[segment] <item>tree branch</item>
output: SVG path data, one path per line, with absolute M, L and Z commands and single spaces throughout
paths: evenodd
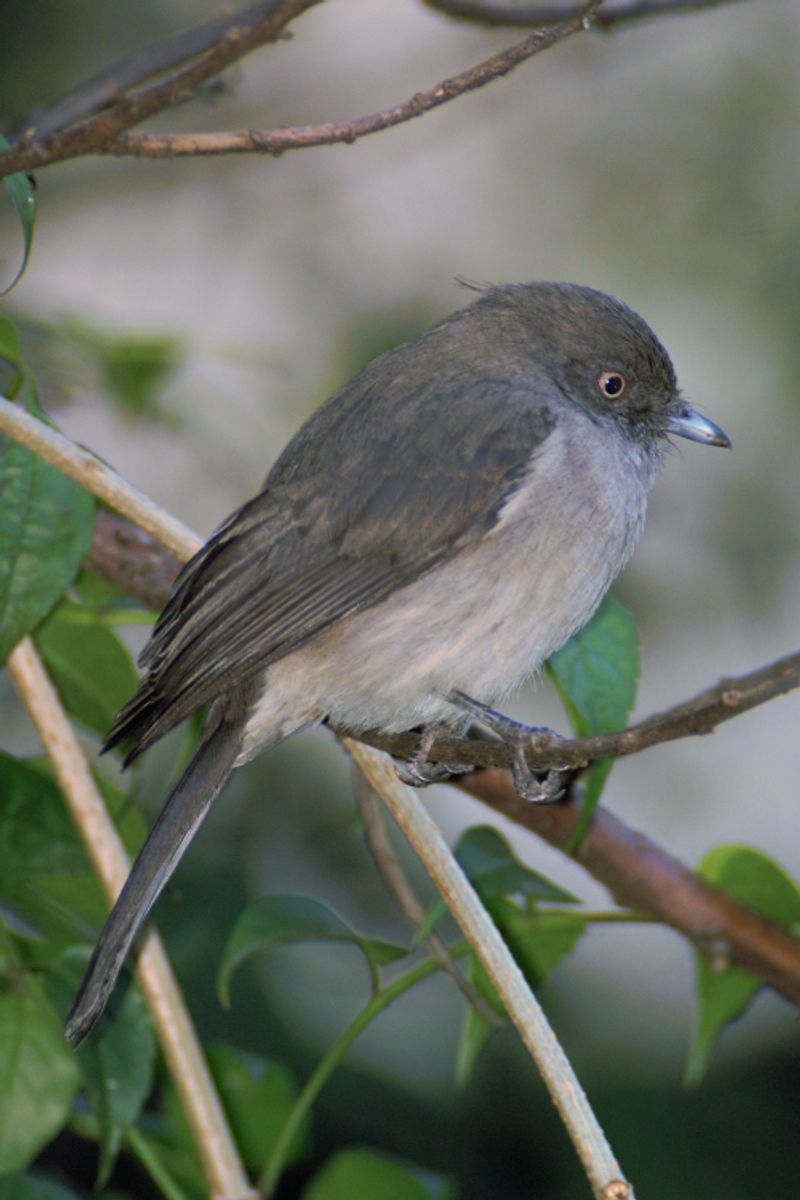
M 576 856 L 581 865 L 609 890 L 619 904 L 648 913 L 690 939 L 697 949 L 721 969 L 731 964 L 749 970 L 795 1004 L 800 1004 L 800 940 L 781 926 L 757 914 L 709 884 L 638 831 L 632 830 L 601 806 L 595 811 L 593 823 Z M 581 812 L 577 804 L 535 805 L 519 799 L 508 771 L 488 770 L 458 780 L 458 786 L 560 850 L 567 850 Z
M 237 15 L 228 22 L 222 36 L 192 64 L 161 82 L 125 95 L 110 107 L 66 130 L 60 130 L 39 140 L 22 142 L 0 155 L 0 179 L 11 172 L 32 170 L 52 163 L 100 151 L 126 130 L 165 109 L 185 100 L 224 69 L 256 48 L 277 37 L 291 20 L 321 0 L 264 0 L 264 2 Z
M 290 150 L 340 143 L 350 144 L 363 137 L 411 120 L 506 75 L 522 63 L 589 27 L 604 0 L 591 0 L 568 20 L 550 30 L 538 30 L 506 50 L 465 71 L 413 96 L 409 100 L 380 112 L 345 121 L 298 127 L 267 130 L 239 130 L 214 133 L 136 133 L 118 137 L 100 149 L 102 153 L 132 155 L 151 158 L 250 153 L 279 155 Z
M 532 3 L 524 4 L 516 0 L 422 0 L 426 5 L 449 16 L 491 26 L 509 26 L 548 25 L 562 21 L 578 9 L 578 5 Z M 622 0 L 616 4 L 607 4 L 596 17 L 594 23 L 599 28 L 606 29 L 646 18 L 714 8 L 727 4 L 738 3 L 742 0 Z
M 619 731 L 580 738 L 561 739 L 549 731 L 533 736 L 527 759 L 533 770 L 562 769 L 581 769 L 597 758 L 628 756 L 660 743 L 685 737 L 710 733 L 720 724 L 800 686 L 800 652 L 795 652 L 744 675 L 726 678 L 685 701 Z M 506 748 L 499 743 L 441 738 L 429 751 L 430 761 L 470 763 L 480 767 L 504 767 L 510 762 Z M 418 742 L 414 734 L 387 735 L 368 730 L 360 739 L 399 758 L 408 758 Z
M 275 0 L 261 0 L 249 8 L 236 13 L 216 17 L 192 29 L 165 38 L 162 42 L 139 51 L 98 73 L 51 106 L 34 110 L 26 120 L 16 140 L 18 145 L 26 145 L 62 130 L 120 101 L 131 88 L 214 49 L 218 43 L 226 41 L 234 30 L 253 24 L 274 7 Z
M 400 783 L 388 760 L 356 741 L 346 738 L 343 745 L 383 800 L 427 870 L 494 985 L 529 1054 L 534 1059 L 591 1184 L 595 1200 L 633 1200 L 633 1189 L 624 1177 L 583 1090 L 540 1005 L 484 907 L 447 846 L 437 825 L 413 790 Z

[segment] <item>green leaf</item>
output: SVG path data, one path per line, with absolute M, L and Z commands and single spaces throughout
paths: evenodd
M 152 1024 L 142 994 L 136 986 L 127 987 L 122 999 L 107 1010 L 95 1034 L 75 1052 L 89 1104 L 98 1121 L 100 1152 L 97 1186 L 102 1188 L 111 1173 L 125 1130 L 136 1122 L 152 1088 L 156 1047 Z M 79 985 L 89 958 L 89 948 L 75 948 L 64 953 L 48 980 L 48 990 L 60 1014 L 65 1017 Z
M 0 1177 L 0 1200 L 80 1200 L 77 1193 L 52 1180 L 40 1175 L 14 1173 Z
M 786 871 L 774 860 L 762 852 L 746 845 L 727 844 L 714 847 L 699 864 L 697 871 L 702 878 L 768 919 L 788 925 L 800 925 L 800 888 Z M 697 1024 L 686 1068 L 686 1081 L 694 1085 L 701 1080 L 707 1068 L 713 1050 L 726 1025 L 743 1014 L 763 984 L 756 976 L 738 967 L 720 967 L 703 956 L 696 955 L 696 982 L 698 998 Z
M 130 698 L 138 685 L 138 676 L 128 650 L 107 624 L 89 609 L 65 597 L 36 630 L 35 641 L 67 712 L 101 735 L 107 732 L 121 708 Z
M 505 897 L 497 897 L 488 904 L 489 912 L 526 978 L 532 987 L 538 987 L 561 961 L 570 953 L 585 932 L 587 922 L 577 913 L 549 912 L 545 910 L 526 911 L 515 902 Z
M 55 959 L 67 946 L 92 938 L 107 913 L 107 902 L 46 762 L 22 761 L 0 752 L 0 899 L 7 914 L 12 914 L 37 942 L 35 953 L 38 961 Z M 121 791 L 113 788 L 101 778 L 101 784 L 113 812 L 118 815 L 126 806 L 120 828 L 129 847 L 140 843 L 144 827 L 141 816 Z
M 484 903 L 493 897 L 501 895 L 520 894 L 542 901 L 569 904 L 579 903 L 577 898 L 525 864 L 517 858 L 506 839 L 492 825 L 470 827 L 461 837 L 455 849 L 455 857 Z M 424 921 L 417 931 L 416 943 L 427 938 L 447 911 L 444 901 L 438 897 L 430 906 Z
M 183 348 L 179 340 L 172 336 L 161 333 L 123 334 L 108 332 L 82 321 L 71 319 L 64 323 L 64 331 L 84 354 L 99 368 L 103 384 L 110 395 L 127 413 L 136 417 L 155 415 L 157 411 L 159 394 L 179 365 L 183 354 Z
M 498 895 L 487 902 L 487 908 L 496 926 L 530 985 L 536 989 L 573 949 L 585 932 L 586 923 L 581 915 L 523 907 L 506 896 Z M 460 1087 L 468 1082 L 480 1053 L 494 1029 L 471 1005 L 464 1019 L 457 1049 L 456 1064 L 456 1080 Z M 505 1008 L 491 980 L 478 960 L 471 954 L 469 962 L 469 978 L 488 1005 L 501 1016 L 506 1016 Z
M 74 579 L 81 562 L 92 545 L 94 501 L 88 492 L 24 447 L 4 436 L 0 436 L 0 664 L 4 661 L 21 637 L 31 632 L 48 613 Z M 39 413 L 31 378 L 26 377 L 26 406 L 29 412 Z
M 349 942 L 364 953 L 373 976 L 379 966 L 395 961 L 409 953 L 403 947 L 364 937 L 352 929 L 331 909 L 320 901 L 308 897 L 292 895 L 270 895 L 259 899 L 245 909 L 235 923 L 224 949 L 217 981 L 218 993 L 223 1006 L 230 1006 L 230 982 L 233 972 L 254 955 L 281 946 L 311 941 Z
M 635 704 L 640 668 L 638 634 L 629 613 L 613 596 L 607 595 L 590 621 L 547 661 L 546 668 L 562 700 L 576 735 L 582 737 L 624 728 Z M 571 848 L 579 844 L 586 832 L 614 761 L 602 758 L 593 764 L 585 776 L 583 810 L 571 842 Z
M 451 1182 L 443 1177 L 421 1170 L 392 1157 L 366 1148 L 349 1148 L 334 1154 L 301 1194 L 302 1200 L 352 1200 L 357 1197 L 368 1200 L 445 1200 L 456 1195 Z
M 4 177 L 3 182 L 12 200 L 22 227 L 23 237 L 23 255 L 21 264 L 16 274 L 7 287 L 1 291 L 0 295 L 4 295 L 13 288 L 25 271 L 31 251 L 36 213 L 36 206 L 34 184 L 26 172 L 17 172 Z M 0 135 L 0 151 L 8 150 L 10 146 L 6 138 Z
M 0 1174 L 23 1169 L 65 1124 L 79 1081 L 77 1064 L 65 1041 L 59 1021 L 44 993 L 40 981 L 17 965 L 0 994 Z M 8 946 L 8 936 L 3 934 L 3 939 Z
M 800 888 L 791 876 L 770 856 L 750 846 L 739 844 L 723 844 L 712 849 L 698 865 L 697 873 L 707 881 L 771 920 L 787 924 L 800 924 Z
M 0 357 L 7 361 L 18 370 L 22 369 L 22 361 L 19 340 L 16 328 L 12 322 L 0 313 Z
M 259 1170 L 268 1157 L 297 1099 L 299 1089 L 291 1072 L 283 1063 L 261 1059 L 233 1047 L 221 1044 L 207 1046 L 207 1057 L 233 1131 L 235 1141 L 247 1167 L 254 1172 Z M 307 1120 L 301 1127 L 284 1162 L 287 1167 L 305 1157 L 309 1143 L 309 1128 Z
M 576 897 L 528 866 L 517 858 L 508 842 L 492 825 L 470 827 L 460 838 L 455 850 L 455 856 L 466 875 L 484 901 L 496 895 L 521 894 L 543 901 L 572 904 L 579 903 Z
M 613 596 L 607 595 L 588 624 L 549 659 L 547 667 L 565 706 L 577 735 L 582 737 L 623 728 L 634 705 L 639 675 L 638 635 L 629 613 Z
M 456 1052 L 455 1067 L 455 1080 L 458 1087 L 465 1088 L 473 1074 L 476 1063 L 485 1045 L 496 1030 L 496 1026 L 491 1024 L 478 1012 L 473 1004 L 468 1004 L 465 1009 Z M 501 1015 L 505 1017 L 505 1010 L 495 989 L 482 965 L 473 954 L 469 954 L 466 966 L 466 975 L 471 984 L 493 1009 Z

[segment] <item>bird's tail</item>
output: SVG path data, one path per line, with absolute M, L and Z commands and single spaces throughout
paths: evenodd
M 244 722 L 240 719 L 229 721 L 223 720 L 201 745 L 162 809 L 133 865 L 132 869 L 101 934 L 64 1027 L 66 1036 L 76 1046 L 84 1040 L 101 1015 L 109 999 L 131 944 L 157 898 L 177 866 L 187 846 L 217 798 L 232 771 L 241 747 Z

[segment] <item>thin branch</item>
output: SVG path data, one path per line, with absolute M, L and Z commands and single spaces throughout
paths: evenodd
M 261 0 L 247 9 L 219 16 L 189 30 L 167 37 L 161 42 L 138 51 L 97 74 L 49 107 L 43 107 L 31 113 L 16 140 L 19 145 L 28 144 L 58 132 L 121 100 L 131 88 L 201 55 L 229 37 L 232 30 L 256 23 L 274 7 L 274 0 Z
M 219 1200 L 240 1200 L 257 1196 L 246 1178 L 191 1020 L 158 934 L 150 930 L 146 936 L 136 962 L 136 972 L 199 1151 L 213 1196 Z M 15 647 L 7 661 L 10 674 L 25 703 L 53 767 L 53 771 L 110 902 L 114 902 L 129 873 L 130 861 L 93 779 L 82 750 L 32 641 L 26 637 Z
M 779 924 L 767 920 L 709 884 L 638 831 L 632 830 L 602 806 L 596 810 L 593 823 L 578 852 L 578 862 L 609 890 L 619 904 L 651 915 L 689 938 L 700 952 L 721 968 L 732 964 L 752 972 L 793 1003 L 800 1004 L 800 940 Z M 458 786 L 560 850 L 567 850 L 580 814 L 579 806 L 572 804 L 538 805 L 519 800 L 508 771 L 488 770 L 458 780 Z
M 800 687 L 800 652 L 796 652 L 746 674 L 725 678 L 688 700 L 653 715 L 620 731 L 579 738 L 560 739 L 548 730 L 532 737 L 527 759 L 533 770 L 583 768 L 596 758 L 621 757 L 640 752 L 654 745 L 689 736 L 709 734 L 722 723 L 788 692 Z M 506 767 L 509 762 L 508 752 L 501 743 L 441 738 L 428 752 L 433 762 L 464 762 L 480 767 Z M 414 734 L 386 735 L 373 730 L 361 735 L 362 740 L 399 758 L 408 758 L 416 746 L 417 738 Z
M 15 146 L 0 156 L 0 177 L 16 171 L 29 171 L 52 163 L 100 151 L 126 130 L 163 110 L 187 99 L 200 87 L 233 63 L 265 43 L 276 38 L 290 21 L 321 0 L 270 0 L 238 16 L 228 27 L 223 37 L 190 65 L 161 82 L 128 94 L 110 107 L 66 130 L 57 132 L 40 140 Z
M 509 26 L 548 25 L 560 22 L 579 9 L 577 5 L 528 3 L 524 4 L 516 0 L 422 0 L 426 5 L 449 16 L 490 26 Z M 606 5 L 594 20 L 597 28 L 606 29 L 644 19 L 660 16 L 706 10 L 742 2 L 742 0 L 629 0 Z
M 80 447 L 12 402 L 0 396 L 0 432 L 4 432 L 81 484 L 100 499 L 156 537 L 182 560 L 188 559 L 202 544 L 201 539 L 183 524 L 127 482 L 88 451 Z
M 365 839 L 377 867 L 389 892 L 393 895 L 402 914 L 417 931 L 425 921 L 426 911 L 414 890 L 394 852 L 383 821 L 383 812 L 376 799 L 377 794 L 360 767 L 354 761 L 353 766 L 355 791 L 363 824 Z M 444 941 L 434 932 L 425 937 L 425 942 L 434 958 L 469 1003 L 487 1024 L 495 1026 L 501 1023 L 497 1015 L 486 1003 L 469 981 L 461 974 Z
M 603 0 L 591 0 L 568 20 L 550 30 L 537 30 L 516 44 L 469 69 L 413 96 L 408 100 L 380 112 L 345 121 L 267 130 L 239 130 L 214 133 L 137 133 L 120 136 L 98 148 L 101 153 L 153 158 L 251 153 L 279 155 L 291 150 L 331 144 L 351 144 L 363 137 L 409 121 L 508 74 L 516 67 L 591 25 Z
M 413 790 L 400 783 L 389 760 L 352 739 L 344 739 L 344 746 L 388 807 L 437 886 L 452 913 L 493 982 L 530 1055 L 534 1058 L 591 1184 L 596 1198 L 614 1195 L 633 1199 L 633 1190 L 627 1183 L 582 1089 L 541 1008 L 506 945 L 447 846 L 437 825 Z M 621 1189 L 614 1193 L 608 1190 L 613 1184 Z

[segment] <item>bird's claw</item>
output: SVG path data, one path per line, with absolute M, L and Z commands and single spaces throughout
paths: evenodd
M 474 765 L 459 763 L 433 762 L 427 757 L 437 737 L 448 730 L 443 726 L 435 724 L 424 727 L 414 752 L 409 759 L 402 763 L 398 762 L 394 763 L 396 773 L 401 782 L 413 787 L 424 787 L 436 783 L 445 781 L 453 776 L 468 773 L 475 769 Z
M 552 768 L 544 772 L 537 772 L 531 769 L 527 761 L 527 752 L 543 734 L 557 740 L 562 740 L 558 734 L 546 727 L 540 726 L 530 726 L 515 720 L 485 705 L 458 691 L 451 691 L 446 698 L 455 706 L 468 713 L 502 740 L 509 750 L 515 789 L 521 798 L 536 803 L 554 803 L 564 794 L 559 768 Z

